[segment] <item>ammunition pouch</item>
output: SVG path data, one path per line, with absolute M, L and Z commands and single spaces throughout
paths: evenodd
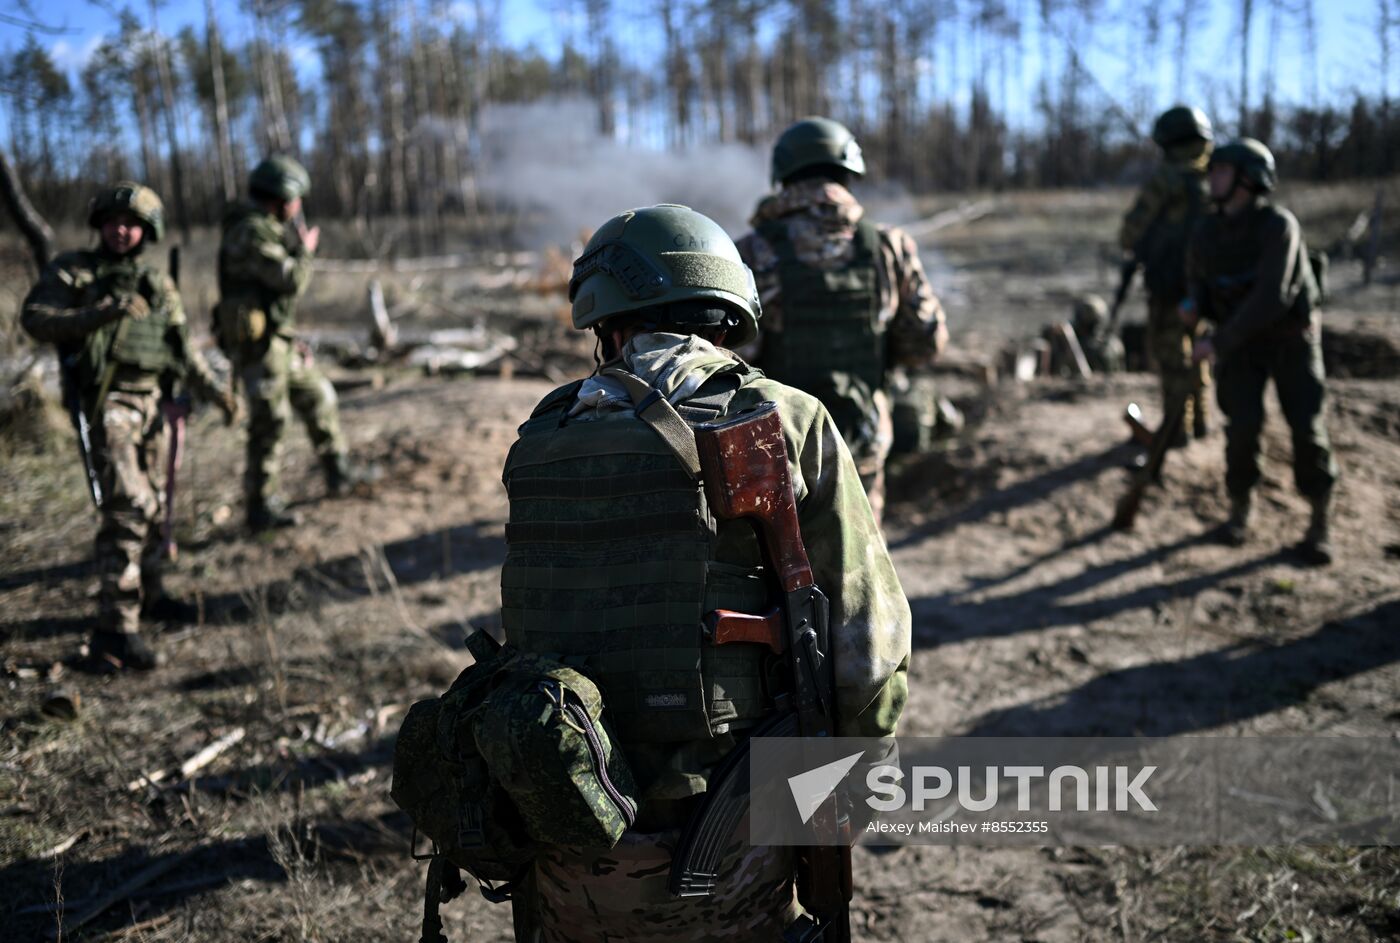
M 212 332 L 220 351 L 230 358 L 263 342 L 269 333 L 269 318 L 264 307 L 251 300 L 221 299 L 214 307 L 212 315 Z

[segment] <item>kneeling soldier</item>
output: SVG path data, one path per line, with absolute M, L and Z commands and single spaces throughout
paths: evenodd
M 182 379 L 198 394 L 216 403 L 230 423 L 236 412 L 236 399 L 218 387 L 202 357 L 190 346 L 183 307 L 172 279 L 141 261 L 142 250 L 163 236 L 163 207 L 155 192 L 137 183 L 121 182 L 100 193 L 92 204 L 88 223 L 100 232 L 99 248 L 62 253 L 48 265 L 24 302 L 21 323 L 35 339 L 56 344 L 64 370 L 65 393 L 87 439 L 92 493 L 102 515 L 95 547 L 100 580 L 98 621 L 89 648 L 96 665 L 148 670 L 157 664 L 155 653 L 139 633 L 142 614 L 158 618 L 188 617 L 190 608 L 163 597 L 159 575 L 166 436 L 160 405 L 163 381 Z

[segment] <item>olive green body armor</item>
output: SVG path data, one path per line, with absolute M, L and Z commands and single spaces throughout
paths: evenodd
M 585 421 L 566 419 L 579 387 L 577 383 L 557 389 L 536 408 L 509 454 L 503 476 L 509 495 L 508 550 L 502 573 L 502 616 L 507 640 L 525 650 L 583 664 L 602 692 L 606 713 L 624 745 L 704 741 L 753 724 L 772 708 L 764 681 L 771 660 L 766 648 L 753 644 L 710 645 L 703 618 L 716 608 L 761 612 L 769 596 L 756 540 L 746 524 L 715 521 L 702 491 L 658 433 L 631 412 Z M 726 415 L 742 376 L 732 373 L 713 378 L 677 409 L 688 423 L 710 421 Z
M 125 318 L 107 325 L 89 336 L 84 359 L 88 362 L 89 381 L 97 382 L 107 363 L 132 371 L 157 375 L 173 367 L 174 360 L 168 336 L 171 325 L 171 313 L 158 287 L 160 277 L 156 270 L 128 259 L 117 261 L 98 258 L 94 261 L 94 279 L 85 295 L 84 304 L 95 304 L 107 297 L 128 297 L 139 294 L 150 304 L 150 312 L 142 319 Z
M 877 263 L 880 235 L 876 226 L 863 220 L 856 225 L 851 256 L 845 267 L 829 270 L 807 264 L 798 258 L 785 224 L 777 219 L 757 229 L 777 255 L 783 315 L 783 331 L 765 334 L 761 362 L 765 375 L 816 396 L 829 411 L 844 440 L 856 455 L 864 455 L 877 436 L 878 409 L 873 394 L 884 387 L 886 368 L 886 336 L 879 317 L 879 286 Z

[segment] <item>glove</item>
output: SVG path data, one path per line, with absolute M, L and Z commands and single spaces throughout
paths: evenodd
M 150 306 L 145 297 L 139 294 L 133 294 L 122 299 L 118 306 L 121 310 L 122 316 L 129 317 L 137 321 L 144 320 L 151 312 Z

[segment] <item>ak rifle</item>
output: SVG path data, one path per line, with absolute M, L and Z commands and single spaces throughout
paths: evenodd
M 1114 528 L 1127 531 L 1133 528 L 1147 488 L 1160 479 L 1166 455 L 1181 429 L 1189 397 L 1175 404 L 1164 418 L 1160 427 L 1151 434 L 1151 445 L 1146 463 L 1136 472 L 1128 491 L 1118 500 L 1112 524 Z M 1132 415 L 1130 411 L 1125 417 L 1132 425 Z
M 774 736 L 825 737 L 835 735 L 835 695 L 828 632 L 828 600 L 816 585 L 800 532 L 785 440 L 776 404 L 769 402 L 729 419 L 694 427 L 708 505 L 719 520 L 746 520 L 755 527 L 766 565 L 777 578 L 778 602 L 764 615 L 718 610 L 708 615 L 706 628 L 712 644 L 758 643 L 785 659 L 790 691 L 778 697 L 777 711 L 716 769 L 704 798 L 682 836 L 670 872 L 670 892 L 679 897 L 709 896 L 715 890 L 721 856 L 749 806 L 749 766 L 752 737 Z M 850 840 L 842 844 L 798 848 L 797 896 L 807 914 L 784 932 L 785 943 L 850 943 L 849 904 L 853 893 Z M 825 833 L 849 838 L 850 817 L 834 794 L 813 817 Z

